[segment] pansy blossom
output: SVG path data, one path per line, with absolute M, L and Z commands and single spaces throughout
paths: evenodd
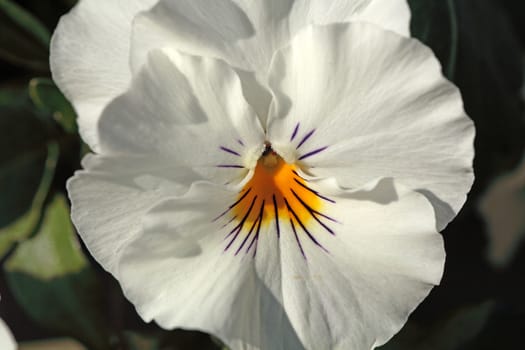
M 418 42 L 363 22 L 305 27 L 273 55 L 264 83 L 272 99 L 264 117 L 248 102 L 239 71 L 221 59 L 191 55 L 169 47 L 150 50 L 144 64 L 125 93 L 113 100 L 105 109 L 98 125 L 99 153 L 85 158 L 82 170 L 68 183 L 75 224 L 91 252 L 120 282 L 125 293 L 146 321 L 154 320 L 165 328 L 199 329 L 216 335 L 234 349 L 369 349 L 384 343 L 401 328 L 410 313 L 441 279 L 445 255 L 436 220 L 439 214 L 428 198 L 439 198 L 454 211 L 460 207 L 472 182 L 472 123 L 464 113 L 458 90 L 442 76 L 440 66 L 430 50 Z

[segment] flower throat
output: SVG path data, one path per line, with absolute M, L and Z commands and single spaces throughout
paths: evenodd
M 330 199 L 321 195 L 307 185 L 307 181 L 299 175 L 297 165 L 286 163 L 272 148 L 268 142 L 263 153 L 257 162 L 253 176 L 240 192 L 236 201 L 228 210 L 233 217 L 230 222 L 237 224 L 229 233 L 226 238 L 232 237 L 225 249 L 227 251 L 242 232 L 246 235 L 237 250 L 236 254 L 247 244 L 247 251 L 257 239 L 261 228 L 267 225 L 274 224 L 278 236 L 280 236 L 282 225 L 291 225 L 296 237 L 299 230 L 304 231 L 311 239 L 315 241 L 308 229 L 313 219 L 330 233 L 334 234 L 332 230 L 320 220 L 324 218 L 332 221 L 336 221 L 322 213 L 325 202 L 335 203 Z M 251 241 L 248 245 L 249 237 L 253 234 Z
M 287 163 L 267 144 L 265 150 L 256 165 L 252 179 L 245 185 L 238 198 L 243 200 L 233 210 L 235 216 L 241 218 L 247 215 L 246 219 L 247 223 L 253 223 L 258 220 L 262 220 L 262 224 L 266 224 L 271 221 L 290 218 L 296 225 L 307 224 L 312 217 L 310 211 L 318 212 L 322 205 L 321 198 L 307 186 L 305 180 L 298 174 L 296 165 Z M 259 210 L 253 209 L 262 208 Z

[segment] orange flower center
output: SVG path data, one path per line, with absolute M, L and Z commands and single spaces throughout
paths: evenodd
M 300 225 L 306 225 L 312 217 L 311 211 L 319 212 L 323 203 L 318 195 L 306 185 L 305 180 L 298 175 L 296 165 L 286 163 L 282 158 L 273 151 L 269 151 L 259 159 L 252 178 L 245 186 L 239 195 L 240 202 L 233 210 L 234 215 L 239 219 L 245 218 L 246 224 L 252 224 L 261 219 L 263 225 L 278 219 L 289 219 Z
M 268 146 L 256 165 L 253 176 L 240 192 L 235 202 L 215 220 L 220 218 L 230 212 L 231 218 L 225 226 L 234 226 L 225 237 L 227 241 L 225 251 L 234 245 L 235 255 L 245 248 L 246 253 L 252 249 L 255 257 L 261 227 L 273 224 L 278 237 L 280 237 L 281 229 L 285 225 L 291 229 L 302 255 L 306 258 L 301 242 L 300 233 L 304 232 L 310 241 L 322 249 L 326 251 L 324 247 L 318 242 L 316 235 L 321 234 L 319 229 L 335 236 L 334 231 L 328 226 L 329 222 L 337 223 L 336 220 L 322 213 L 325 203 L 335 203 L 334 201 L 320 194 L 308 186 L 307 181 L 298 174 L 296 165 L 287 163 Z M 316 227 L 312 221 L 316 222 Z

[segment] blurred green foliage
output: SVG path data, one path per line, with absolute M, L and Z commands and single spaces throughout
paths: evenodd
M 45 78 L 34 78 L 29 83 L 29 95 L 33 103 L 37 108 L 41 112 L 52 116 L 55 122 L 59 124 L 65 132 L 72 134 L 77 134 L 78 130 L 75 111 L 71 105 L 56 86 L 52 80 Z
M 18 339 L 58 336 L 72 336 L 84 343 L 89 349 L 220 349 L 221 345 L 202 333 L 177 330 L 170 332 L 142 323 L 114 280 L 92 261 L 76 237 L 69 215 L 69 205 L 65 196 L 65 182 L 79 166 L 84 147 L 79 137 L 74 110 L 51 80 L 48 60 L 50 35 L 60 16 L 75 4 L 76 0 L 0 0 L 0 250 L 4 271 L 0 286 L 4 305 L 13 308 L 1 316 L 8 321 Z M 518 255 L 514 264 L 504 271 L 496 271 L 486 262 L 484 227 L 475 210 L 477 199 L 496 177 L 514 168 L 522 157 L 525 144 L 525 120 L 524 105 L 519 93 L 524 78 L 525 4 L 522 0 L 408 0 L 412 11 L 411 33 L 433 49 L 442 64 L 444 74 L 458 85 L 463 95 L 466 111 L 475 122 L 477 131 L 475 169 L 477 180 L 463 211 L 444 232 L 448 257 L 442 288 L 435 289 L 412 316 L 406 326 L 384 349 L 442 350 L 465 349 L 521 348 L 521 336 L 525 330 L 525 254 Z
M 0 58 L 4 59 L 13 64 L 39 72 L 45 72 L 49 71 L 48 64 L 50 33 L 48 29 L 34 16 L 16 3 L 10 0 L 0 0 Z
M 35 194 L 30 208 L 13 222 L 0 228 L 0 256 L 4 256 L 9 250 L 13 244 L 26 238 L 32 235 L 37 229 L 42 216 L 45 201 L 50 190 L 58 158 L 58 146 L 55 144 L 49 144 L 47 152 L 47 157 L 41 178 L 41 181 Z
M 0 130 L 10 130 L 5 132 L 0 139 L 0 185 L 3 199 L 0 203 L 0 227 L 3 227 L 24 213 L 30 205 L 40 182 L 45 165 L 49 136 L 42 121 L 36 117 L 27 106 L 0 106 Z
M 109 331 L 100 306 L 103 299 L 98 281 L 81 249 L 69 216 L 69 208 L 64 197 L 58 194 L 50 202 L 46 209 L 41 223 L 34 237 L 20 244 L 4 265 L 8 284 L 18 302 L 35 321 L 45 326 L 75 337 L 92 349 L 109 349 Z

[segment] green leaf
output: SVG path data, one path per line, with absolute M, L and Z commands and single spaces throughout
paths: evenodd
M 21 241 L 33 234 L 42 216 L 43 205 L 50 189 L 54 175 L 59 153 L 58 145 L 52 143 L 48 145 L 47 159 L 39 187 L 34 197 L 30 210 L 10 225 L 4 228 L 0 228 L 0 257 L 3 257 L 9 250 L 14 243 Z
M 41 180 L 44 171 L 50 139 L 45 123 L 35 115 L 31 109 L 25 106 L 0 106 L 0 129 L 2 133 L 0 140 L 0 194 L 0 228 L 4 228 L 12 223 L 29 209 Z
M 458 41 L 458 29 L 456 9 L 454 0 L 408 0 L 412 12 L 411 29 L 412 36 L 420 40 L 427 45 L 431 47 L 443 66 L 444 74 L 451 80 L 454 76 L 457 57 Z
M 50 34 L 43 24 L 28 12 L 15 3 L 9 0 L 0 0 L 0 59 L 4 59 L 14 64 L 37 71 L 46 72 L 50 71 L 48 63 Z
M 77 133 L 76 115 L 72 106 L 56 86 L 52 80 L 45 78 L 33 78 L 29 84 L 29 94 L 32 101 L 39 110 L 45 113 L 51 114 L 53 118 L 66 132 L 74 134 Z
M 41 226 L 38 233 L 35 237 L 20 244 L 16 251 L 9 259 L 6 266 L 8 271 L 25 273 L 33 277 L 43 280 L 50 280 L 79 272 L 87 266 L 87 261 L 81 251 L 69 218 L 69 212 L 65 198 L 57 194 L 47 209 Z
M 17 301 L 31 318 L 43 326 L 76 338 L 87 345 L 89 349 L 109 349 L 109 332 L 102 313 L 102 294 L 95 275 L 82 251 L 69 218 L 69 209 L 64 197 L 57 194 L 48 207 L 35 237 L 20 244 L 4 266 L 8 284 Z

